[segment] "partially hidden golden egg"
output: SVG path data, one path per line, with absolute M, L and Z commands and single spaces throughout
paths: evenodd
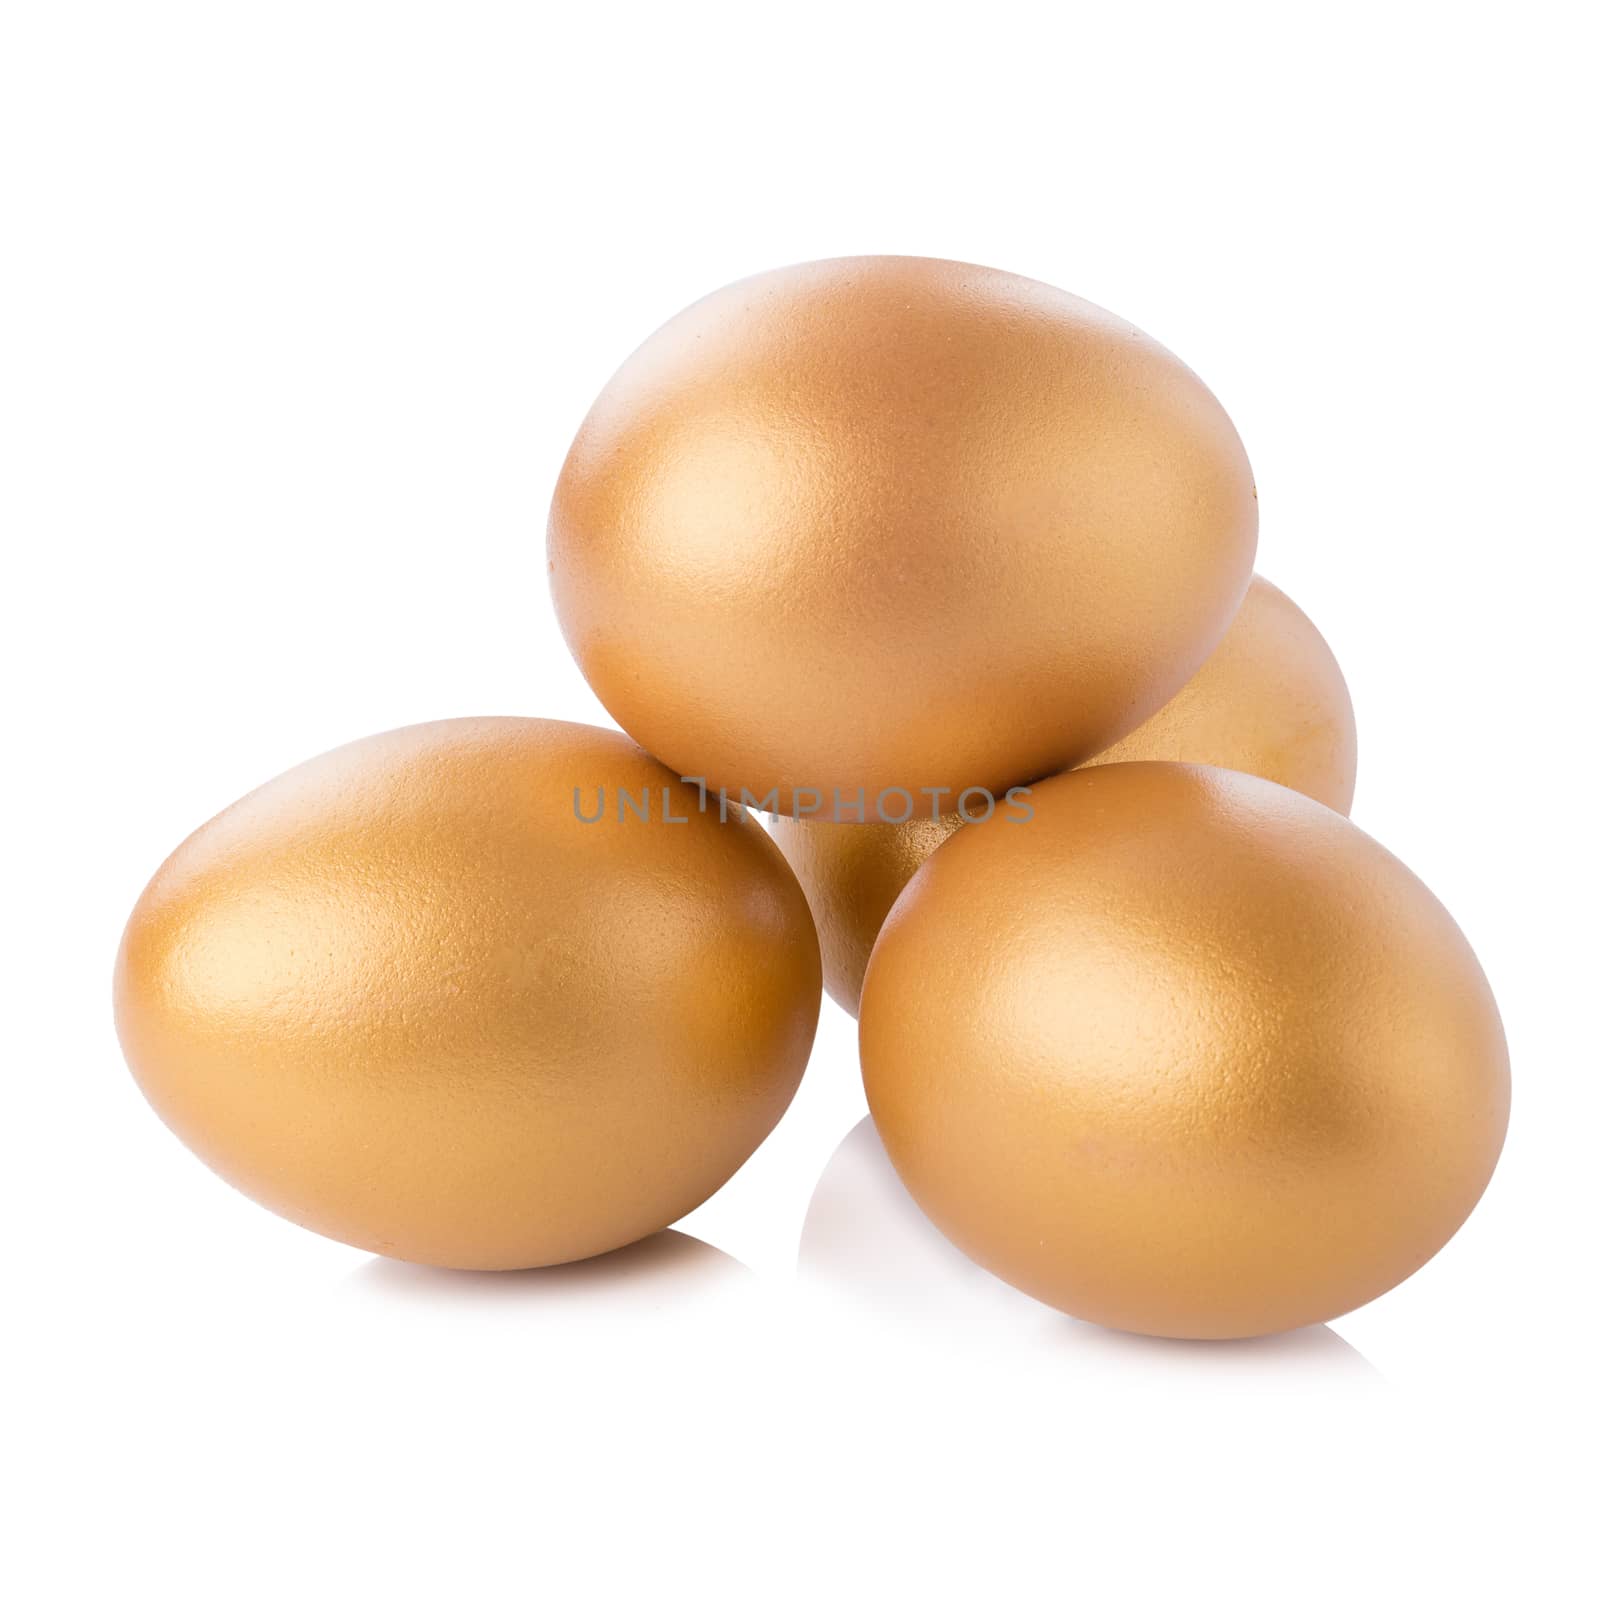
M 548 720 L 485 718 L 435 723 L 379 735 L 317 758 L 265 785 L 199 829 L 162 866 L 133 911 L 116 964 L 116 1021 L 134 1076 L 160 1116 L 205 1162 L 246 1194 L 302 1225 L 370 1251 L 452 1268 L 509 1269 L 563 1262 L 611 1250 L 668 1226 L 717 1190 L 760 1143 L 788 1105 L 808 1056 L 820 1000 L 819 954 L 804 898 L 779 853 L 752 818 L 699 808 L 697 794 L 619 734 Z
M 1174 1337 L 1220 1338 L 1271 1333 L 1336 1317 L 1385 1292 L 1430 1259 L 1466 1218 L 1492 1174 L 1507 1124 L 1510 1079 L 1495 1003 L 1471 950 L 1444 908 L 1401 863 L 1336 812 L 1256 777 L 1186 764 L 1127 763 L 1074 771 L 1037 786 L 1028 823 L 964 828 L 927 860 L 892 910 L 868 965 L 859 1038 L 869 1106 L 897 1172 L 932 1221 L 979 1264 L 1044 1302 L 1107 1327 Z
M 734 283 L 691 306 L 651 337 L 613 377 L 582 424 L 559 479 L 549 519 L 549 575 L 562 630 L 591 686 L 625 729 L 673 769 L 767 810 L 792 810 L 796 790 L 865 795 L 869 819 L 928 814 L 927 787 L 1004 789 L 1082 762 L 1140 724 L 1191 675 L 1223 635 L 1248 582 L 1256 540 L 1256 498 L 1246 454 L 1222 407 L 1188 367 L 1129 323 L 1063 291 L 997 270 L 923 258 L 863 257 L 794 266 Z
M 1312 622 L 1283 592 L 1257 575 L 1223 641 L 1178 694 L 1145 723 L 1085 766 L 1141 760 L 1182 761 L 1241 770 L 1285 784 L 1347 815 L 1353 794 L 1356 768 L 1356 730 L 1348 691 L 1334 656 Z M 963 823 L 954 797 L 945 796 L 940 817 L 901 824 L 837 822 L 815 818 L 774 817 L 773 832 L 806 892 L 820 934 L 827 991 L 854 1016 L 859 1010 L 861 985 L 872 946 L 894 901 L 922 862 Z M 1017 805 L 1000 804 L 991 810 L 974 800 L 968 814 L 990 823 L 1017 814 Z

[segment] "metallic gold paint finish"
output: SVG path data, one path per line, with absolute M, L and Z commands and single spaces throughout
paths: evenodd
M 1490 1178 L 1505 1134 L 1510 1088 L 1503 1031 L 1482 971 L 1450 915 L 1401 863 L 1336 812 L 1254 776 L 1180 764 L 1132 763 L 1078 770 L 1037 786 L 1033 821 L 1014 827 L 965 827 L 928 859 L 893 909 L 868 965 L 859 1036 L 869 1104 L 892 1162 L 929 1218 L 980 1265 L 1054 1307 L 1113 1328 L 1174 1337 L 1223 1338 L 1271 1333 L 1334 1318 L 1388 1290 L 1430 1259 L 1466 1218 Z
M 651 1234 L 692 1210 L 726 1181 L 771 1130 L 795 1091 L 810 1048 L 820 1000 L 819 956 L 805 901 L 780 855 L 752 818 L 699 812 L 695 794 L 621 735 L 568 723 L 483 717 L 400 729 L 330 752 L 270 782 L 201 828 L 163 865 L 133 911 L 116 965 L 116 1016 L 125 1052 L 140 1086 L 169 1127 L 229 1182 L 289 1219 L 361 1248 L 428 1264 L 485 1269 L 523 1268 L 589 1257 Z M 617 789 L 652 793 L 650 820 L 616 814 Z M 598 785 L 607 793 L 604 819 L 585 825 L 574 813 L 574 788 L 591 816 Z M 672 823 L 661 817 L 662 786 L 672 791 Z
M 609 382 L 580 429 L 556 488 L 549 524 L 549 574 L 561 627 L 590 684 L 620 724 L 675 771 L 792 811 L 794 789 L 1005 788 L 1080 763 L 1139 725 L 1193 673 L 1222 636 L 1248 583 L 1257 534 L 1250 466 L 1226 413 L 1188 367 L 1131 325 L 1063 291 L 992 269 L 922 258 L 863 257 L 793 266 L 730 285 L 685 310 L 649 339 Z
M 1356 731 L 1348 691 L 1332 652 L 1312 623 L 1286 595 L 1258 575 L 1220 645 L 1176 696 L 1140 727 L 1085 766 L 1140 760 L 1184 761 L 1246 771 L 1293 788 L 1347 815 L 1353 794 L 1356 768 Z M 894 900 L 926 858 L 962 824 L 958 815 L 904 824 L 859 824 L 777 817 L 772 830 L 807 894 L 819 932 L 827 991 L 853 1016 L 859 1011 L 861 985 L 874 941 Z M 981 826 L 1006 825 L 1004 808 Z

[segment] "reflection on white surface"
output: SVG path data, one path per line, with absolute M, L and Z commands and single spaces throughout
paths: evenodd
M 613 1403 L 635 1385 L 651 1392 L 699 1365 L 712 1372 L 729 1370 L 767 1310 L 760 1283 L 744 1264 L 693 1235 L 668 1229 L 606 1255 L 559 1266 L 508 1272 L 457 1271 L 373 1258 L 348 1273 L 339 1288 L 351 1348 L 367 1353 L 380 1337 L 387 1357 L 402 1366 L 442 1358 L 451 1368 L 457 1397 L 474 1394 L 497 1406 L 549 1408 L 565 1403 L 556 1392 L 571 1384 L 601 1383 Z
M 897 1178 L 870 1118 L 862 1120 L 839 1146 L 818 1183 L 802 1232 L 799 1261 L 802 1284 L 883 1327 L 915 1327 L 919 1337 L 987 1345 L 1011 1358 L 1023 1351 L 1040 1362 L 1180 1377 L 1228 1372 L 1254 1376 L 1286 1371 L 1359 1380 L 1377 1380 L 1375 1369 L 1326 1324 L 1260 1339 L 1222 1342 L 1157 1339 L 1109 1330 L 1062 1315 L 985 1272 L 953 1246 L 926 1219 Z
M 352 1274 L 352 1281 L 364 1291 L 404 1299 L 465 1302 L 556 1301 L 572 1306 L 657 1301 L 732 1286 L 749 1276 L 748 1269 L 732 1257 L 691 1235 L 668 1229 L 607 1254 L 567 1264 L 524 1271 L 478 1272 L 432 1268 L 381 1257 L 367 1262 Z

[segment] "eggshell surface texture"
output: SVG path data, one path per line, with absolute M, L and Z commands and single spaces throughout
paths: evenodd
M 560 624 L 588 680 L 617 721 L 671 768 L 771 810 L 794 811 L 798 791 L 867 796 L 869 823 L 884 791 L 907 791 L 914 815 L 928 815 L 927 787 L 1005 789 L 1084 761 L 1135 727 L 1177 691 L 1221 638 L 1248 584 L 1257 534 L 1253 480 L 1240 440 L 1216 399 L 1184 364 L 1130 324 L 1059 289 L 989 268 L 918 258 L 860 257 L 793 266 L 736 283 L 691 306 L 650 338 L 610 381 L 579 430 L 556 489 L 549 522 L 549 571 Z M 880 814 L 902 818 L 898 796 Z
M 196 832 L 162 866 L 133 911 L 116 964 L 116 1015 L 126 1055 L 143 1092 L 179 1137 L 232 1184 L 289 1219 L 363 1249 L 434 1265 L 502 1270 L 569 1261 L 617 1248 L 673 1223 L 721 1186 L 775 1125 L 795 1090 L 810 1048 L 820 997 L 819 952 L 803 896 L 776 849 L 749 817 L 699 810 L 696 794 L 621 735 L 561 722 L 487 717 L 436 723 L 379 735 L 312 760 L 255 791 Z
M 1184 761 L 1241 770 L 1285 784 L 1347 815 L 1353 795 L 1356 769 L 1356 729 L 1347 686 L 1331 651 L 1311 621 L 1283 592 L 1257 575 L 1220 645 L 1176 696 L 1131 734 L 1085 765 L 1141 760 Z M 894 900 L 926 858 L 963 823 L 947 797 L 938 820 L 844 826 L 811 818 L 776 817 L 772 831 L 804 888 L 818 926 L 827 990 L 850 1014 L 858 1013 L 861 985 L 872 946 Z M 1007 825 L 1017 808 L 1001 804 L 980 825 Z
M 1179 764 L 1135 763 L 1079 770 L 1036 787 L 1034 820 L 1014 827 L 965 827 L 928 859 L 890 913 L 867 970 L 859 1038 L 870 1107 L 894 1167 L 931 1220 L 978 1263 L 1047 1304 L 1112 1328 L 1176 1337 L 1221 1338 L 1271 1333 L 1336 1317 L 1388 1290 L 1428 1260 L 1464 1221 L 1487 1183 L 1502 1145 L 1510 1100 L 1506 1048 L 1496 1008 L 1476 959 L 1448 914 L 1406 867 L 1334 811 L 1254 776 Z

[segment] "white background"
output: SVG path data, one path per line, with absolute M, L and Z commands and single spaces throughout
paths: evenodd
M 0 12 L 0 467 L 9 733 L 5 1147 L 12 1534 L 0 1549 L 18 1595 L 775 1594 L 1576 1593 L 1592 1581 L 1596 1137 L 1594 792 L 1595 304 L 1592 65 L 1577 4 L 1060 6 L 104 4 L 49 0 Z M 274 772 L 356 735 L 441 716 L 511 712 L 605 721 L 559 642 L 543 580 L 542 519 L 565 447 L 596 389 L 633 346 L 679 306 L 731 278 L 793 260 L 875 250 L 973 259 L 1059 283 L 1129 317 L 1186 358 L 1228 406 L 1253 456 L 1263 512 L 1259 567 L 1314 616 L 1346 667 L 1361 727 L 1357 820 L 1408 861 L 1456 913 L 1497 989 L 1512 1047 L 1517 1100 L 1500 1175 L 1462 1234 L 1415 1279 L 1331 1329 L 1234 1348 L 1161 1345 L 1073 1325 L 982 1279 L 918 1226 L 876 1157 L 863 1116 L 850 1021 L 829 1004 L 801 1096 L 771 1141 L 682 1231 L 596 1266 L 486 1281 L 379 1263 L 279 1222 L 212 1178 L 149 1114 L 119 1062 L 107 991 L 120 924 L 150 872 L 185 833 Z

